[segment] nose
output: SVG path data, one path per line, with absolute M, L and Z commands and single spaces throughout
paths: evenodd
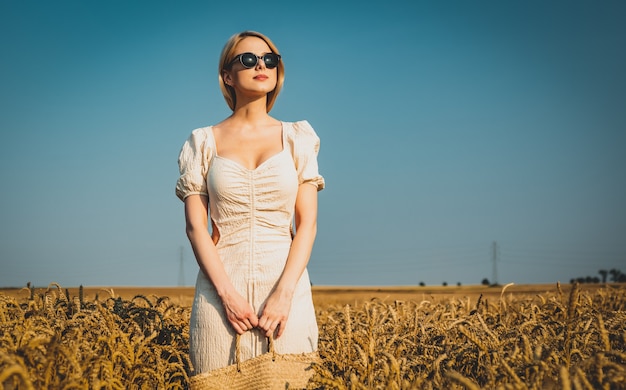
M 265 63 L 264 56 L 257 56 L 257 63 L 255 67 L 255 68 L 260 69 L 265 69 L 266 67 Z

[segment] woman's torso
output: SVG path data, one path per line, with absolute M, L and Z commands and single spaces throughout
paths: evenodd
M 292 156 L 286 142 L 283 128 L 283 147 L 281 151 L 268 158 L 254 169 L 249 169 L 234 160 L 220 156 L 217 152 L 214 153 L 207 176 L 207 187 L 209 195 L 210 215 L 218 250 L 222 254 L 231 253 L 231 256 L 221 256 L 229 274 L 234 271 L 247 273 L 254 272 L 256 268 L 276 268 L 276 272 L 281 271 L 285 263 L 276 264 L 275 256 L 266 256 L 269 252 L 288 251 L 292 238 L 292 222 L 298 188 L 298 178 Z M 213 150 L 218 150 L 213 136 Z M 266 265 L 265 260 L 272 263 Z

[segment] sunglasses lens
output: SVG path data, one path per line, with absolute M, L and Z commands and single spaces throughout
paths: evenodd
M 247 68 L 252 68 L 256 66 L 257 62 L 257 56 L 252 53 L 245 53 L 241 54 L 240 60 L 243 66 Z
M 278 66 L 279 59 L 278 55 L 277 55 L 273 53 L 268 53 L 263 56 L 263 58 L 265 65 L 268 69 L 272 69 Z

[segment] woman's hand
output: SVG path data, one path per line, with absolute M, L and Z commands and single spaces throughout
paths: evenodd
M 239 293 L 233 292 L 223 299 L 223 303 L 227 318 L 234 330 L 240 335 L 258 326 L 259 320 L 252 307 Z
M 292 299 L 292 295 L 290 294 L 274 291 L 269 297 L 266 302 L 261 316 L 258 323 L 258 327 L 264 331 L 267 337 L 269 337 L 273 334 L 275 334 L 275 338 L 279 338 L 284 332 L 290 311 Z

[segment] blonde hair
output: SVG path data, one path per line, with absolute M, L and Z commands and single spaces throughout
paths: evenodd
M 236 96 L 234 88 L 226 84 L 223 79 L 223 73 L 231 62 L 235 56 L 234 52 L 237 44 L 247 37 L 256 37 L 262 39 L 269 47 L 272 52 L 276 54 L 280 54 L 277 48 L 269 38 L 260 33 L 252 31 L 243 31 L 232 36 L 226 43 L 222 51 L 219 62 L 219 84 L 223 95 L 230 109 L 234 111 L 236 104 Z M 284 67 L 282 59 L 278 64 L 277 69 L 277 77 L 276 88 L 267 94 L 266 110 L 269 113 L 283 85 L 284 79 Z

